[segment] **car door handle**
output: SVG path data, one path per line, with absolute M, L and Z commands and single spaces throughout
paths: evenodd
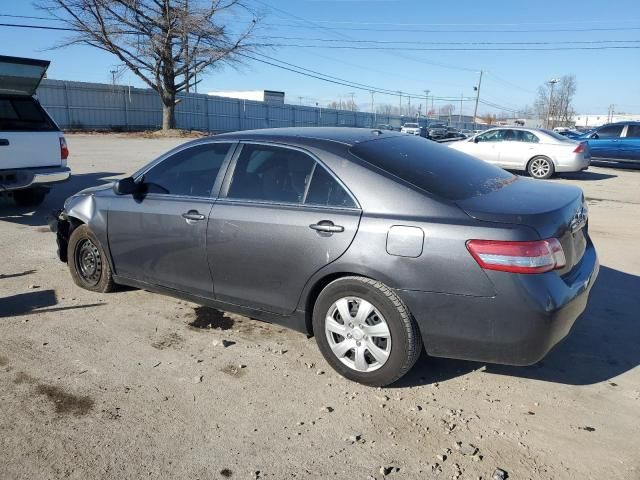
M 9 140 L 7 139 L 0 139 L 0 146 L 9 146 L 10 144 Z
M 344 226 L 336 225 L 332 222 L 327 220 L 323 220 L 315 224 L 308 225 L 310 226 L 308 227 L 319 232 L 328 233 L 338 233 L 344 231 Z
M 192 221 L 198 221 L 203 220 L 205 219 L 205 215 L 201 214 L 196 210 L 190 210 L 187 212 L 182 214 L 182 217 L 186 219 L 187 221 L 191 220 Z

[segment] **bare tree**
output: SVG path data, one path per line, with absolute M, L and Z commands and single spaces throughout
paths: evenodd
M 577 84 L 575 75 L 565 75 L 558 80 L 553 86 L 553 96 L 551 93 L 552 84 L 548 82 L 539 87 L 536 99 L 533 107 L 538 117 L 544 120 L 548 120 L 551 127 L 560 125 L 565 126 L 571 126 L 575 111 L 572 103 L 577 89 Z
M 236 64 L 241 61 L 243 53 L 255 50 L 260 46 L 251 40 L 259 18 L 242 0 L 38 0 L 36 5 L 54 17 L 63 21 L 78 33 L 63 42 L 60 46 L 79 45 L 89 45 L 114 54 L 132 72 L 158 93 L 163 103 L 163 131 L 175 127 L 175 109 L 177 92 L 187 91 L 201 80 L 197 78 L 204 70 L 225 64 Z M 239 10 L 250 13 L 253 19 L 241 27 L 234 23 L 234 27 L 240 33 L 230 33 L 228 26 L 231 15 Z

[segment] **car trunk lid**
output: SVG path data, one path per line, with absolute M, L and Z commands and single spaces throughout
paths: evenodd
M 539 234 L 541 239 L 556 238 L 561 242 L 566 258 L 566 266 L 558 272 L 562 275 L 570 270 L 582 259 L 587 243 L 587 213 L 582 190 L 576 187 L 523 178 L 518 179 L 488 193 L 456 201 L 457 205 L 470 216 L 481 221 L 525 225 L 531 227 Z

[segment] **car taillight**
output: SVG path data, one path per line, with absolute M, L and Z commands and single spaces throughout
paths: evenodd
M 573 153 L 582 153 L 585 151 L 585 147 L 583 143 L 581 143 L 574 149 Z
M 483 269 L 528 274 L 542 273 L 564 267 L 566 263 L 564 252 L 559 240 L 554 238 L 544 240 L 519 242 L 515 241 L 471 240 L 467 241 L 467 248 L 474 258 Z
M 68 147 L 66 141 L 64 137 L 60 137 L 59 139 L 60 147 L 60 152 L 61 160 L 67 160 L 69 153 Z

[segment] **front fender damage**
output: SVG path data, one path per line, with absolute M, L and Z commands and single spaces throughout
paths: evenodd
M 71 234 L 76 227 L 82 224 L 89 224 L 95 212 L 95 200 L 92 194 L 68 198 L 63 209 L 59 209 L 53 212 L 49 220 L 49 227 L 56 234 L 57 250 L 57 255 L 62 262 L 67 263 L 68 259 L 68 245 Z

